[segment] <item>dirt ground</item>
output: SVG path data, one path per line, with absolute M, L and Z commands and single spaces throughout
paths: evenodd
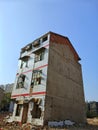
M 5 117 L 9 114 L 7 113 L 4 113 L 0 114 L 0 130 L 98 130 L 98 118 L 88 119 L 87 120 L 87 124 L 85 125 L 79 125 L 69 126 L 71 127 L 66 126 L 65 128 L 50 128 L 46 126 L 44 128 L 40 127 L 32 126 L 32 124 L 24 124 L 22 125 L 17 122 L 8 123 L 5 121 Z

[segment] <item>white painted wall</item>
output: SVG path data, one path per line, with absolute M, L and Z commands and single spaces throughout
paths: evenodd
M 33 87 L 33 92 L 31 93 L 45 92 L 46 90 L 47 73 L 48 63 L 48 58 L 49 46 L 49 42 L 50 34 L 48 34 L 48 40 L 42 43 L 41 43 L 40 47 L 34 49 L 34 48 L 31 50 L 27 52 L 27 51 L 22 54 L 21 57 L 29 55 L 30 57 L 28 63 L 28 67 L 26 67 L 20 68 L 21 64 L 21 63 L 20 59 L 18 63 L 18 68 L 15 80 L 14 87 L 12 93 L 12 99 L 15 98 L 17 100 L 22 100 L 24 101 L 25 99 L 29 100 L 33 98 L 41 98 L 42 100 L 41 104 L 40 105 L 42 111 L 44 111 L 44 106 L 45 94 L 37 94 L 29 95 L 30 93 L 31 82 L 32 76 L 32 72 L 34 69 L 38 69 L 42 70 L 42 77 L 41 84 L 39 85 L 37 85 Z M 45 51 L 44 58 L 42 61 L 37 61 L 39 62 L 34 63 L 34 58 L 35 54 L 33 52 L 38 49 L 42 47 L 45 47 Z M 24 86 L 24 88 L 18 88 L 18 89 L 16 88 L 17 84 L 17 82 L 18 78 L 21 73 L 25 75 L 26 76 Z M 22 107 L 20 116 L 15 116 L 16 112 L 17 105 L 15 102 L 14 108 L 13 117 L 12 117 L 14 121 L 17 121 L 21 122 L 23 110 L 23 105 Z M 32 122 L 31 111 L 33 108 L 33 103 L 31 102 L 29 102 L 28 114 L 27 117 L 28 117 L 27 122 Z M 43 122 L 43 118 L 39 119 L 33 119 L 33 122 L 36 123 L 37 123 L 37 120 L 41 126 Z M 42 42 L 42 37 L 41 40 Z
M 23 69 L 20 68 L 21 62 L 19 59 L 17 74 L 19 75 L 16 75 L 16 77 L 14 87 L 12 93 L 12 95 L 16 95 L 25 94 L 29 93 L 30 89 L 32 74 L 32 70 L 35 68 L 39 68 L 37 67 L 43 66 L 48 64 L 48 55 L 49 47 L 48 45 L 45 49 L 45 52 L 44 59 L 41 61 L 34 63 L 34 56 L 35 54 L 33 52 L 41 47 L 44 47 L 49 44 L 49 37 L 50 37 L 48 33 L 48 40 L 42 43 L 41 43 L 40 47 L 34 49 L 34 48 L 30 51 L 27 52 L 27 51 L 22 54 L 21 57 L 27 55 L 31 56 L 30 57 L 29 62 L 28 60 L 28 65 L 30 66 L 26 67 L 21 68 Z M 42 83 L 40 85 L 36 86 L 34 86 L 33 92 L 37 92 L 44 91 L 46 90 L 46 86 L 47 74 L 47 66 L 40 68 L 42 71 Z M 24 88 L 22 88 L 16 89 L 17 82 L 18 78 L 21 73 L 23 73 L 26 77 L 24 85 Z M 11 97 L 14 98 L 16 97 Z M 42 38 L 41 39 L 42 41 Z

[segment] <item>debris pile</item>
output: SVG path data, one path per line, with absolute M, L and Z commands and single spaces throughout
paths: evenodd
M 12 121 L 14 122 L 8 122 L 6 121 L 10 118 L 10 114 L 8 113 L 0 113 L 0 130 L 41 130 L 41 126 L 35 126 L 30 123 L 22 124 L 18 122 Z
M 21 125 L 19 122 L 15 122 L 9 123 L 8 122 L 6 123 L 2 122 L 2 125 L 0 121 L 0 130 L 38 130 L 39 128 L 40 127 L 32 126 L 32 124 L 27 123 L 29 124 L 25 124 Z
M 68 120 L 64 120 L 66 121 L 49 121 L 48 124 L 49 127 L 61 127 L 68 126 L 72 126 L 76 123 L 75 122 Z
M 43 126 L 45 127 L 39 126 L 34 126 L 34 125 L 30 123 L 22 124 L 18 122 L 7 122 L 7 120 L 10 116 L 10 114 L 6 113 L 1 113 L 0 116 L 0 130 L 48 130 L 46 129 L 51 130 L 60 130 L 62 127 L 62 130 L 98 130 L 98 118 L 88 119 L 87 118 L 88 124 L 82 125 L 84 124 L 78 124 L 70 120 L 58 121 L 50 121 L 48 122 L 48 126 Z
M 22 130 L 20 125 L 18 124 L 20 123 L 14 122 L 10 123 L 3 121 L 1 122 L 0 123 L 0 129 L 3 130 Z
M 5 112 L 4 113 L 0 113 L 0 130 L 21 130 L 19 123 L 17 122 L 8 123 L 7 120 L 10 116 L 10 113 L 6 112 L 8 113 Z

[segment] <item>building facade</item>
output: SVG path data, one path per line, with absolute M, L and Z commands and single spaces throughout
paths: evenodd
M 52 32 L 48 32 L 48 33 L 37 39 L 23 48 L 21 50 L 18 67 L 18 69 L 14 86 L 11 97 L 14 103 L 14 109 L 13 113 L 12 120 L 17 121 L 24 123 L 29 122 L 36 125 L 42 125 L 47 124 L 48 121 L 57 120 L 61 120 L 70 119 L 77 122 L 86 122 L 85 111 L 84 93 L 81 66 L 79 62 L 80 59 L 77 53 L 68 38 Z

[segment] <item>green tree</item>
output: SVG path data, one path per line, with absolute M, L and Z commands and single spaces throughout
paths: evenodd
M 9 105 L 10 103 L 11 98 L 10 100 L 11 96 L 11 93 L 6 93 L 5 92 L 4 97 L 1 102 L 0 107 L 2 109 L 3 109 Z

